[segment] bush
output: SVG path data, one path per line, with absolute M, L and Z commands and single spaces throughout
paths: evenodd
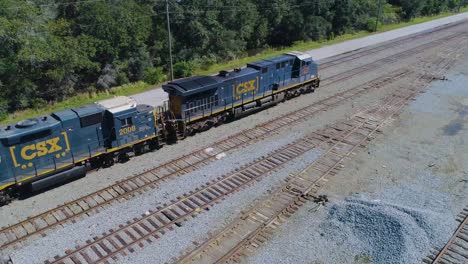
M 0 98 L 0 121 L 1 121 L 5 120 L 8 116 L 8 102 L 5 100 Z
M 210 67 L 211 66 L 217 63 L 218 63 L 217 57 L 214 55 L 210 54 L 205 56 L 205 55 L 200 58 L 196 59 L 196 60 L 195 64 L 200 66 L 200 69 L 204 70 L 208 70 Z
M 96 97 L 98 91 L 96 87 L 94 86 L 88 86 L 85 90 L 88 95 L 89 98 L 93 98 Z
M 31 101 L 31 106 L 32 108 L 37 110 L 43 108 L 47 105 L 47 102 L 44 100 L 40 98 L 36 98 Z
M 126 73 L 122 72 L 118 72 L 116 76 L 116 80 L 118 85 L 122 85 L 127 84 L 130 82 L 128 78 Z
M 97 88 L 101 90 L 107 90 L 119 83 L 116 80 L 116 76 L 117 72 L 116 71 L 111 64 L 107 64 L 103 69 L 96 83 Z
M 193 75 L 193 73 L 196 67 L 196 65 L 194 62 L 190 61 L 182 61 L 174 64 L 174 77 L 177 78 L 189 77 L 189 76 Z
M 147 83 L 152 85 L 156 84 L 161 83 L 167 79 L 167 77 L 163 72 L 163 71 L 162 67 L 155 67 L 147 69 L 144 73 L 143 78 L 143 80 Z
M 369 18 L 367 21 L 367 29 L 369 32 L 373 32 L 375 29 L 375 27 L 377 19 L 375 18 Z M 377 29 L 382 26 L 382 24 L 380 21 L 377 26 Z

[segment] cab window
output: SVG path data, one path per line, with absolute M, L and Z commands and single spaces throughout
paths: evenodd
M 129 118 L 121 119 L 121 127 L 124 127 L 133 125 L 132 119 L 131 117 L 127 117 Z

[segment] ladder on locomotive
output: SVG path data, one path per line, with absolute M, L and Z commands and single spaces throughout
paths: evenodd
M 157 125 L 160 127 L 162 136 L 167 139 L 170 135 L 170 131 L 171 131 L 176 134 L 175 135 L 173 134 L 177 139 L 184 138 L 185 134 L 183 130 L 180 130 L 179 123 L 173 111 L 170 110 L 168 103 L 168 101 L 165 101 L 162 106 L 157 106 L 158 123 Z

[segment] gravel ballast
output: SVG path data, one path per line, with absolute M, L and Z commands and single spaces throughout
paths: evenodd
M 164 184 L 151 192 L 146 194 L 116 205 L 102 211 L 98 214 L 83 220 L 75 224 L 70 224 L 63 229 L 60 229 L 43 238 L 24 245 L 13 253 L 12 257 L 16 263 L 28 263 L 31 256 L 44 260 L 49 259 L 58 254 L 61 254 L 72 245 L 77 244 L 81 244 L 88 239 L 106 232 L 110 229 L 116 229 L 119 224 L 123 224 L 157 207 L 169 202 L 173 199 L 186 193 L 207 182 L 232 171 L 289 143 L 295 139 L 295 137 L 286 138 L 277 136 L 271 143 L 266 146 L 259 143 L 250 145 L 241 152 L 236 152 L 221 159 L 201 169 L 179 178 L 175 179 Z M 308 154 L 305 159 L 309 161 L 316 158 L 321 152 L 317 150 Z M 298 160 L 291 163 L 294 169 L 307 161 Z M 270 178 L 275 183 L 282 179 L 275 174 Z M 229 198 L 230 206 L 235 202 L 236 198 Z M 80 230 L 76 232 L 70 232 L 70 230 Z M 263 180 L 270 180 L 269 176 Z
M 446 75 L 448 81 L 440 81 L 433 83 L 428 91 L 420 96 L 400 115 L 400 119 L 394 121 L 393 126 L 384 129 L 383 134 L 370 144 L 368 150 L 360 152 L 341 172 L 331 179 L 321 193 L 328 195 L 331 203 L 316 212 L 314 203 L 309 203 L 295 215 L 262 247 L 245 261 L 251 263 L 421 263 L 431 248 L 444 246 L 459 224 L 455 220 L 456 215 L 465 207 L 468 194 L 468 148 L 467 144 L 468 132 L 466 128 L 468 124 L 468 91 L 465 86 L 468 81 L 468 54 L 464 54 L 464 60 Z
M 305 95 L 274 107 L 234 122 L 216 128 L 187 139 L 174 145 L 166 146 L 160 150 L 133 158 L 129 162 L 91 173 L 84 178 L 29 198 L 25 200 L 15 201 L 11 204 L 0 208 L 0 213 L 3 217 L 0 221 L 0 227 L 15 223 L 19 220 L 37 214 L 54 207 L 110 185 L 114 182 L 155 167 L 165 162 L 197 149 L 205 147 L 214 141 L 224 138 L 240 130 L 251 128 L 258 124 L 313 103 L 321 99 L 378 77 L 400 67 L 403 63 L 409 65 L 414 64 L 417 59 L 413 58 L 408 58 L 393 64 L 389 64 L 382 68 L 374 71 L 369 71 L 343 83 L 337 83 L 321 89 L 313 94 Z M 418 39 L 404 45 L 400 45 L 367 57 L 325 69 L 321 73 L 322 78 L 336 74 L 342 71 L 351 69 L 359 65 L 387 56 L 393 52 L 400 51 L 434 39 L 434 36 L 427 36 L 422 39 Z M 344 103 L 339 112 L 339 116 L 343 117 L 343 113 L 354 112 L 353 108 L 359 105 L 359 99 L 356 99 L 356 104 L 350 104 Z M 320 118 L 320 123 L 325 123 L 329 120 L 333 121 L 336 115 L 332 114 L 331 117 Z M 443 31 L 438 34 L 438 38 L 451 33 L 450 31 Z
M 433 187 L 438 182 L 430 177 L 434 173 L 453 171 L 452 160 L 458 173 L 459 163 L 466 155 L 456 147 L 464 146 L 462 141 L 446 146 L 447 152 L 441 152 L 435 157 L 425 153 L 424 162 L 412 157 L 414 148 L 407 146 L 417 146 L 418 140 L 410 138 L 415 132 L 399 131 L 388 144 L 370 146 L 370 154 L 360 155 L 356 167 L 350 166 L 349 171 L 353 179 L 329 182 L 334 188 L 326 190 L 336 207 L 334 215 L 325 210 L 319 211 L 323 219 L 329 218 L 331 222 L 344 227 L 352 226 L 354 222 L 339 221 L 340 216 L 352 215 L 352 209 L 356 209 L 358 216 L 370 215 L 392 230 L 396 230 L 395 223 L 401 220 L 404 224 L 399 230 L 407 234 L 394 239 L 405 242 L 406 237 L 421 235 L 421 244 L 404 246 L 419 249 L 430 245 L 424 244 L 423 233 L 436 234 L 442 230 L 432 230 L 432 223 L 438 219 L 439 213 L 430 214 L 416 202 L 422 196 L 420 203 L 430 206 L 429 197 L 436 199 L 436 207 L 451 202 L 444 194 L 445 189 L 438 189 L 439 194 L 430 195 L 431 191 L 423 188 L 419 194 L 413 187 L 405 191 L 401 186 L 419 186 L 413 182 L 430 180 Z M 27 243 L 11 254 L 15 263 L 31 263 L 31 259 L 41 262 L 58 254 L 62 255 L 66 249 L 102 233 L 169 201 L 215 178 L 227 173 L 300 137 L 344 117 L 362 107 L 372 104 L 392 92 L 391 88 L 407 83 L 412 80 L 401 79 L 385 88 L 340 104 L 339 106 L 318 114 L 305 122 L 291 126 L 277 134 L 238 150 L 226 153 L 225 157 L 197 171 L 168 181 L 152 191 L 115 205 L 96 214 L 57 230 L 40 239 Z M 299 108 L 312 104 L 322 98 L 350 88 L 387 73 L 405 64 L 416 63 L 417 59 L 409 58 L 401 62 L 368 72 L 343 83 L 332 85 L 315 93 L 303 96 L 258 113 L 189 138 L 175 145 L 166 146 L 161 150 L 138 157 L 127 163 L 93 173 L 90 177 L 50 191 L 26 201 L 19 201 L 0 209 L 4 223 L 10 223 L 69 199 L 108 185 L 114 181 L 145 170 L 198 148 L 209 146 L 211 142 Z M 208 231 L 214 232 L 226 225 L 254 201 L 266 195 L 267 191 L 279 185 L 289 174 L 301 170 L 320 155 L 320 150 L 309 152 L 283 169 L 214 206 L 210 211 L 204 213 L 164 236 L 158 241 L 126 259 L 121 260 L 122 263 L 162 263 L 169 261 L 194 241 L 202 242 Z M 460 122 L 461 115 L 457 109 L 457 119 L 443 118 L 444 124 L 437 130 L 445 141 L 461 140 L 466 130 L 456 127 L 454 135 L 446 135 L 443 128 L 453 121 Z M 359 242 L 358 235 L 350 233 L 355 239 L 349 242 L 364 254 L 356 256 L 359 261 L 370 258 L 371 253 L 386 259 L 379 252 Z M 425 140 L 441 143 L 420 123 L 419 134 L 428 136 Z M 400 182 L 399 177 L 408 163 L 412 164 L 412 172 L 423 172 L 409 174 Z M 391 165 L 388 161 L 390 154 L 411 158 L 406 162 L 396 159 Z M 337 261 L 341 255 L 335 244 L 333 256 Z M 396 215 L 388 222 L 383 221 L 387 213 Z M 395 142 L 405 142 L 399 148 L 405 153 L 398 153 Z M 462 201 L 466 190 L 457 186 Z M 444 188 L 449 190 L 456 179 L 447 182 Z M 296 235 L 306 236 L 308 231 L 294 227 L 302 232 Z M 421 122 L 421 115 L 407 123 Z M 448 208 L 452 212 L 458 212 L 460 208 L 455 206 Z M 306 223 L 322 223 L 308 217 Z M 364 193 L 362 195 L 349 197 L 354 192 Z M 372 164 L 362 165 L 374 157 Z M 330 238 L 322 244 L 334 243 Z M 291 247 L 282 244 L 279 250 Z M 304 240 L 306 245 L 314 243 L 310 240 Z M 443 158 L 448 152 L 452 157 Z M 412 201 L 416 204 L 408 204 L 404 201 Z M 400 194 L 393 198 L 390 194 Z M 362 222 L 369 220 L 363 216 Z M 429 145 L 429 153 L 433 150 Z M 461 157 L 455 156 L 461 152 Z
M 180 228 L 175 229 L 175 231 L 147 247 L 137 254 L 130 256 L 119 261 L 119 263 L 126 264 L 153 263 L 167 263 L 183 253 L 179 251 L 192 245 L 193 242 L 201 243 L 208 238 L 209 232 L 214 233 L 226 226 L 239 216 L 242 211 L 248 210 L 250 205 L 256 201 L 263 198 L 268 195 L 268 191 L 282 183 L 291 174 L 297 173 L 305 168 L 320 156 L 322 152 L 319 148 L 308 152 L 291 162 L 285 167 L 244 190 L 235 194 L 229 198 L 214 206 L 210 211 L 203 213 L 193 220 L 190 220 Z

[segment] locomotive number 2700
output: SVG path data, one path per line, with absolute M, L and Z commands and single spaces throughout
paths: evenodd
M 121 136 L 124 135 L 129 134 L 136 131 L 136 126 L 134 125 L 132 126 L 119 129 L 119 133 Z

